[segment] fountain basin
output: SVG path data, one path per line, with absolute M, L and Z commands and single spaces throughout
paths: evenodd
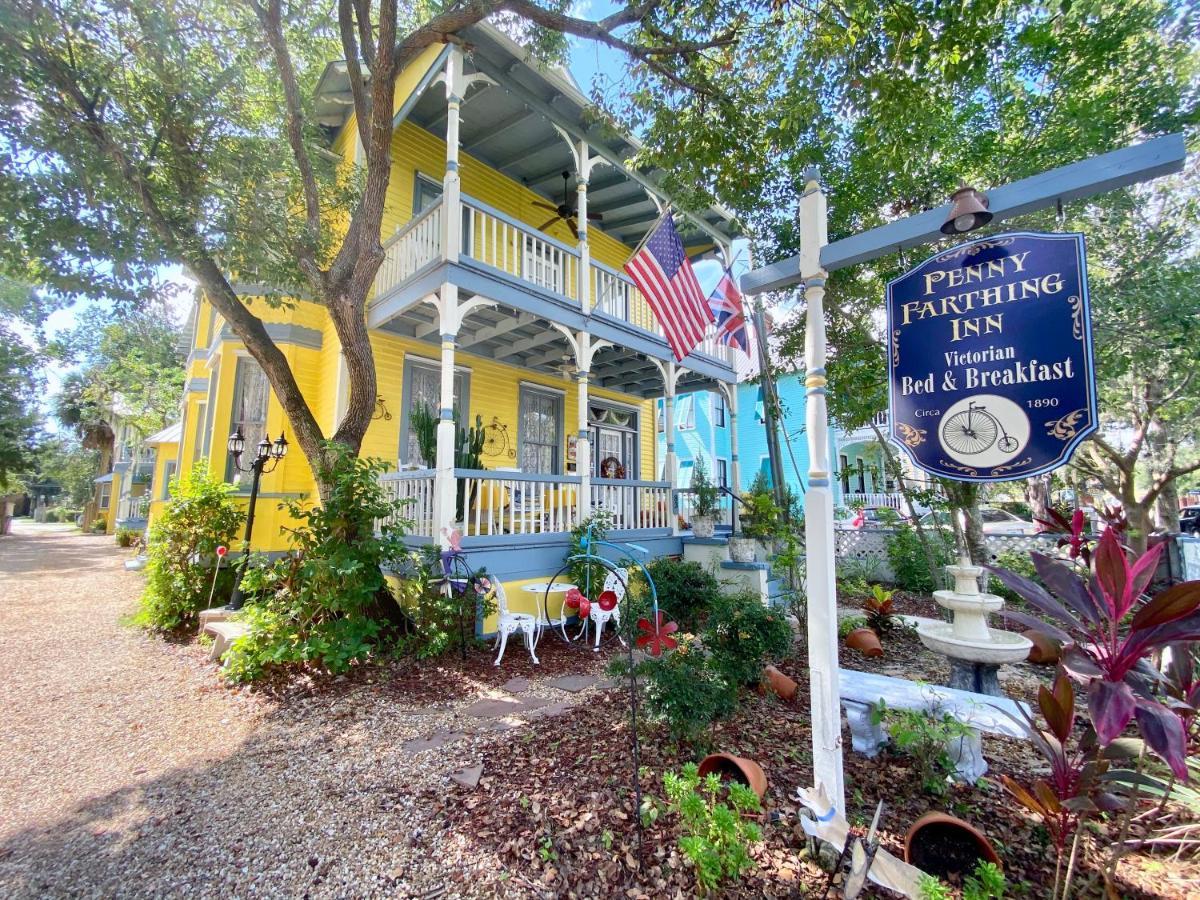
M 918 629 L 918 637 L 927 648 L 952 658 L 975 664 L 995 665 L 1024 661 L 1033 643 L 1021 635 L 1003 631 L 989 630 L 988 639 L 982 642 L 974 639 L 967 639 L 954 635 L 954 624 L 940 621 L 923 622 Z

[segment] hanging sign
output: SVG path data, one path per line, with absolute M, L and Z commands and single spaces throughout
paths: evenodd
M 923 471 L 956 480 L 986 482 L 1020 479 L 1054 470 L 1068 462 L 1077 445 L 1097 427 L 1092 344 L 1083 234 L 1016 233 L 986 237 L 940 253 L 887 285 L 890 432 L 894 439 Z

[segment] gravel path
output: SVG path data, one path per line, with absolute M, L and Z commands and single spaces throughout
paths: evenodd
M 255 692 L 223 688 L 201 646 L 167 644 L 122 623 L 135 607 L 143 576 L 123 570 L 125 556 L 108 537 L 83 536 L 64 528 L 15 522 L 13 535 L 0 539 L 0 707 L 5 719 L 0 745 L 0 896 L 151 896 L 420 897 L 521 896 L 535 887 L 429 812 L 420 790 L 465 791 L 449 782 L 450 771 L 477 761 L 486 763 L 489 745 L 517 737 L 509 729 L 525 727 L 521 718 L 472 718 L 463 711 L 478 698 L 507 696 L 483 684 L 474 697 L 421 708 L 408 707 L 388 684 L 370 681 L 278 704 Z M 597 688 L 569 694 L 536 680 L 520 697 L 544 714 L 587 699 Z M 404 744 L 440 733 L 449 736 L 447 747 L 420 750 Z

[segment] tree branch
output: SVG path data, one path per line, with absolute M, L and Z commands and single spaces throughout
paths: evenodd
M 370 104 L 364 89 L 364 79 L 359 59 L 360 51 L 354 27 L 355 12 L 351 0 L 338 0 L 338 17 L 339 29 L 355 113 L 357 129 L 360 142 L 365 149 L 369 139 Z
M 282 29 L 281 0 L 268 0 L 268 6 L 264 7 L 256 0 L 249 0 L 266 35 L 283 88 L 286 107 L 286 128 L 287 138 L 300 174 L 306 215 L 307 246 L 295 248 L 300 266 L 316 287 L 320 279 L 315 252 L 321 229 L 321 215 L 318 186 L 312 162 L 304 142 L 302 100 L 293 64 Z

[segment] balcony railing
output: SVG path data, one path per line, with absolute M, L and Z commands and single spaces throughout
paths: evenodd
M 579 267 L 581 263 L 579 250 L 470 196 L 462 195 L 462 256 L 507 278 L 528 284 L 565 300 L 579 302 Z M 375 298 L 385 297 L 442 255 L 444 203 L 440 198 L 384 242 L 385 258 L 375 279 Z M 623 272 L 592 260 L 587 282 L 593 311 L 660 336 L 664 334 L 644 296 Z M 702 353 L 730 363 L 729 348 L 716 342 L 715 329 L 710 327 L 700 348 Z
M 440 257 L 442 240 L 442 204 L 440 198 L 412 219 L 383 244 L 385 257 L 376 276 L 374 286 L 376 297 L 382 297 L 399 287 L 410 277 Z

